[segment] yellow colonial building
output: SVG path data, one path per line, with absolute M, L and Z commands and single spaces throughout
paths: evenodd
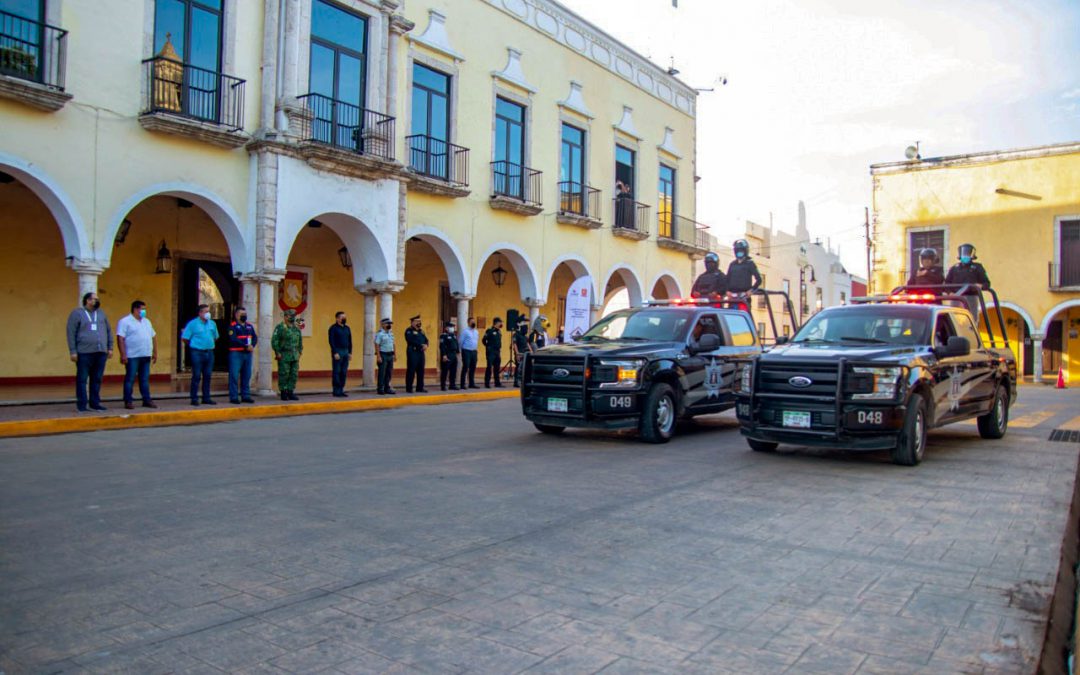
M 178 332 L 204 302 L 223 325 L 237 305 L 245 305 L 266 340 L 284 308 L 295 307 L 306 321 L 302 373 L 327 373 L 331 363 L 326 332 L 338 310 L 350 313 L 357 341 L 354 366 L 370 385 L 374 359 L 369 342 L 379 316 L 394 317 L 399 338 L 410 316 L 420 313 L 433 340 L 443 320 L 475 317 L 482 328 L 511 309 L 548 316 L 557 331 L 569 286 L 588 275 L 595 314 L 620 290 L 634 303 L 683 294 L 691 284 L 692 264 L 707 246 L 704 228 L 695 222 L 695 91 L 596 27 L 552 0 L 29 0 L 0 0 L 0 227 L 7 245 L 0 252 L 3 310 L 29 329 L 9 332 L 0 362 L 0 384 L 69 381 L 73 376 L 64 337 L 64 318 L 83 292 L 96 289 L 114 324 L 137 298 L 146 302 L 158 334 L 160 356 L 152 377 L 179 386 L 189 366 Z M 261 391 L 272 390 L 272 353 L 260 349 L 257 380 Z M 114 358 L 106 375 L 118 376 L 122 367 Z
M 1025 374 L 1040 380 L 1044 375 L 1056 377 L 1062 367 L 1074 385 L 1080 382 L 1080 142 L 1055 145 L 872 165 L 873 189 L 874 292 L 885 292 L 906 280 L 908 272 L 918 265 L 918 251 L 925 247 L 937 248 L 946 269 L 957 261 L 956 247 L 965 243 L 973 244 L 1003 305 L 1010 341 Z

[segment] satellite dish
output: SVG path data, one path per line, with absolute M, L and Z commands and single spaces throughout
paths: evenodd
M 919 149 L 917 143 L 916 145 L 908 146 L 905 151 L 905 155 L 908 160 L 916 160 L 921 159 Z

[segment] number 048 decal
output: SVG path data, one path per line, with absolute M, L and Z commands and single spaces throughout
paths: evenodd
M 858 424 L 873 425 L 881 425 L 884 421 L 884 413 L 881 411 L 863 411 L 861 410 L 857 412 L 857 420 Z

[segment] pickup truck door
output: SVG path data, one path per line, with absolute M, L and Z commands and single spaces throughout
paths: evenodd
M 980 408 L 983 404 L 979 390 L 988 374 L 988 359 L 979 353 L 980 345 L 975 334 L 971 354 L 964 356 L 951 356 L 938 359 L 936 365 L 932 368 L 934 400 L 934 418 L 936 422 L 943 423 L 980 412 Z M 951 336 L 959 335 L 972 341 L 972 337 L 956 319 L 965 318 L 962 313 L 942 312 L 936 316 L 933 344 L 935 348 L 942 348 Z
M 698 354 L 687 361 L 692 361 L 694 376 L 687 375 L 691 385 L 687 395 L 687 407 L 697 413 L 722 410 L 733 403 L 733 388 L 735 372 L 735 360 L 747 358 L 760 353 L 760 346 L 751 324 L 744 314 L 733 313 L 720 314 L 723 323 L 718 323 L 722 342 L 719 348 L 710 352 Z
M 971 353 L 966 358 L 968 373 L 964 384 L 962 406 L 970 414 L 989 412 L 996 384 L 995 371 L 996 355 L 982 343 L 981 337 L 974 324 L 971 315 L 966 312 L 950 312 L 958 335 L 967 338 L 971 345 Z
M 698 411 L 706 407 L 719 404 L 723 380 L 721 366 L 722 360 L 717 358 L 725 343 L 725 336 L 717 313 L 701 314 L 696 320 L 688 338 L 685 356 L 678 360 L 684 372 L 686 390 L 682 393 L 685 408 L 694 411 Z M 719 336 L 721 347 L 716 350 L 707 352 L 695 352 L 695 347 L 702 336 L 708 334 L 714 334 Z

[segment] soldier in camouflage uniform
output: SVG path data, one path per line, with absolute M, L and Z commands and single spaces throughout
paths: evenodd
M 284 311 L 284 321 L 276 326 L 272 334 L 271 345 L 278 363 L 278 377 L 281 401 L 300 400 L 294 392 L 298 374 L 298 362 L 303 349 L 302 336 L 300 329 L 296 325 L 296 310 L 289 309 Z

